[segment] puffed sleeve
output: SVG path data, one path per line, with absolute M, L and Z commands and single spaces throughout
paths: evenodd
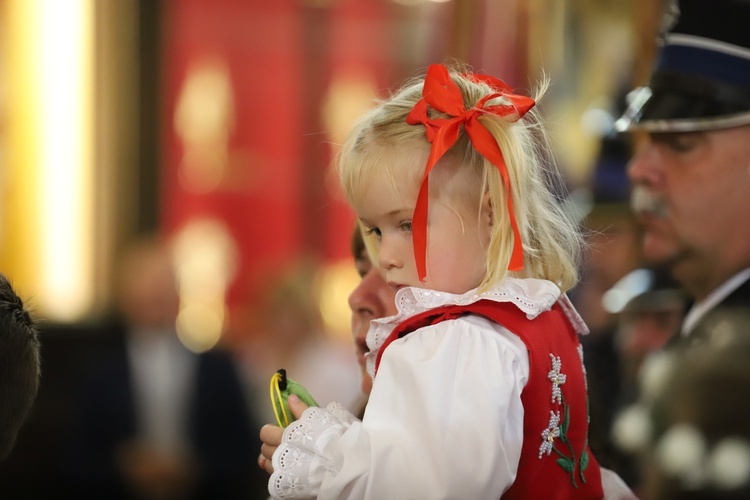
M 528 356 L 521 340 L 503 328 L 483 318 L 468 316 L 420 329 L 392 343 L 383 355 L 363 421 L 354 421 L 336 411 L 308 409 L 298 425 L 306 425 L 303 437 L 287 428 L 282 444 L 274 455 L 275 468 L 281 455 L 294 464 L 296 475 L 275 471 L 268 489 L 275 498 L 360 498 L 379 499 L 498 498 L 512 483 L 515 477 L 523 440 L 523 412 L 521 392 L 528 378 Z M 283 491 L 277 490 L 279 474 L 285 474 Z

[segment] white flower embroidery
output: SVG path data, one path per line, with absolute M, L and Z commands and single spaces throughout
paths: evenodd
M 557 357 L 550 353 L 549 355 L 552 362 L 552 369 L 548 374 L 548 378 L 552 383 L 552 396 L 551 401 L 560 404 L 562 403 L 562 395 L 560 386 L 566 382 L 567 375 L 561 373 L 561 360 L 559 356 Z
M 278 453 L 279 459 L 279 465 L 283 468 L 294 468 L 298 466 L 301 462 L 303 457 L 299 450 L 295 448 L 285 447 Z
M 554 445 L 554 439 L 560 436 L 560 430 L 559 426 L 560 420 L 560 411 L 556 412 L 550 411 L 550 420 L 546 429 L 541 433 L 542 441 L 542 445 L 540 446 L 538 458 L 541 459 L 544 454 L 550 455 Z

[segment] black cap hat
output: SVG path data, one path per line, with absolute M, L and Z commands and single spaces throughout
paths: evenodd
M 684 132 L 714 130 L 750 124 L 750 0 L 674 0 L 667 6 L 656 63 L 648 85 L 631 92 L 629 108 L 614 126 L 618 131 L 643 130 L 654 132 Z

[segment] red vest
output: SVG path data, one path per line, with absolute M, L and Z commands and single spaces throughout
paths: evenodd
M 522 339 L 528 349 L 530 368 L 529 378 L 521 397 L 524 410 L 524 439 L 516 479 L 509 489 L 502 495 L 502 499 L 576 499 L 603 498 L 599 466 L 588 446 L 588 401 L 585 377 L 578 335 L 558 302 L 552 308 L 531 320 L 512 303 L 484 300 L 465 306 L 448 306 L 432 309 L 412 317 L 399 324 L 385 341 L 376 357 L 376 370 L 384 351 L 390 343 L 422 327 L 469 314 L 484 316 L 502 325 Z

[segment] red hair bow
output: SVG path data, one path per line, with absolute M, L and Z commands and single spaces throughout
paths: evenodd
M 514 237 L 512 253 L 507 270 L 516 271 L 523 269 L 523 256 L 522 243 L 513 210 L 509 177 L 502 153 L 495 139 L 477 119 L 483 114 L 490 114 L 516 121 L 522 117 L 536 104 L 530 97 L 512 94 L 512 89 L 501 80 L 487 75 L 465 75 L 470 79 L 488 84 L 496 91 L 484 97 L 471 109 L 466 110 L 460 90 L 443 65 L 433 64 L 428 69 L 423 87 L 423 98 L 415 104 L 405 120 L 412 125 L 424 124 L 427 138 L 432 144 L 419 192 L 412 222 L 414 251 L 420 282 L 426 277 L 426 233 L 428 206 L 428 175 L 439 159 L 458 141 L 461 123 L 475 149 L 499 169 L 506 191 L 508 212 Z M 452 117 L 431 119 L 428 115 L 428 106 Z M 506 98 L 511 104 L 485 106 L 486 101 L 500 97 Z

